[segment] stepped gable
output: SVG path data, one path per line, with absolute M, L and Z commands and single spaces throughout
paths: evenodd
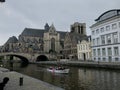
M 23 32 L 21 34 L 22 36 L 26 36 L 39 37 L 43 37 L 45 30 L 46 29 L 37 29 L 29 28 L 25 28 Z

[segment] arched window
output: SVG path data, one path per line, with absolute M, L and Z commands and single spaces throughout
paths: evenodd
M 78 33 L 80 34 L 81 33 L 80 30 L 80 26 L 78 26 Z
M 81 34 L 84 34 L 83 27 L 82 25 L 81 28 Z
M 51 48 L 54 52 L 55 50 L 55 39 L 53 37 L 51 40 Z

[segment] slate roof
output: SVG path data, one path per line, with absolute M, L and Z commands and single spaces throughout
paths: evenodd
M 60 34 L 60 38 L 63 39 L 64 39 L 67 32 L 60 31 L 56 31 Z
M 37 29 L 29 28 L 25 28 L 23 32 L 20 34 L 23 36 L 28 36 L 39 37 L 43 37 L 45 30 L 43 29 Z
M 18 39 L 14 36 L 10 37 L 7 41 L 6 44 L 11 43 L 17 43 L 18 41 Z
M 45 32 L 48 32 L 48 30 L 42 29 L 37 29 L 29 28 L 25 28 L 21 34 L 22 36 L 26 36 L 39 37 L 43 37 Z M 56 31 L 60 34 L 60 38 L 63 39 L 65 38 L 66 32 L 60 31 Z
M 107 11 L 100 15 L 95 21 L 99 22 L 110 18 L 112 17 L 119 16 L 120 14 L 120 9 L 114 9 Z

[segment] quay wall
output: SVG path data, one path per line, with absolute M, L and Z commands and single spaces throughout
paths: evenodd
M 61 65 L 66 66 L 79 67 L 91 68 L 95 68 L 108 69 L 120 69 L 120 62 L 87 62 L 73 61 L 40 61 L 42 62 L 38 62 L 35 64 L 42 65 Z

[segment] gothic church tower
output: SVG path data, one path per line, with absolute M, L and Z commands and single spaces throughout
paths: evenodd
M 71 24 L 71 31 L 69 32 L 74 33 L 79 33 L 81 35 L 86 35 L 86 24 L 84 23 L 75 22 L 72 26 Z
M 44 33 L 44 52 L 50 53 L 51 50 L 51 52 L 55 52 L 59 53 L 60 51 L 60 36 L 58 32 L 56 30 L 53 24 L 52 24 L 47 32 Z

